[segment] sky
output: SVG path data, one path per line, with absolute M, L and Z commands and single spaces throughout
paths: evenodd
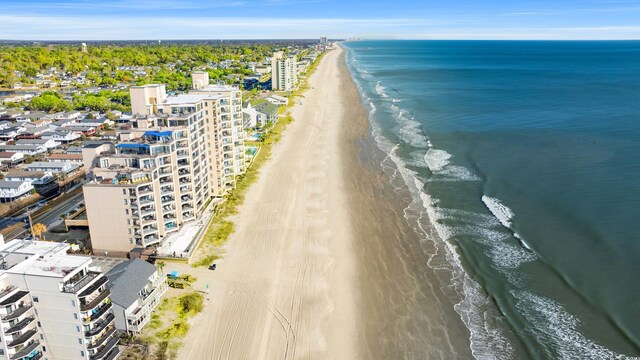
M 640 39 L 640 0 L 374 0 L 92 0 L 0 0 L 0 40 L 87 40 L 233 39 L 310 39 L 325 36 L 333 38 L 418 39 Z

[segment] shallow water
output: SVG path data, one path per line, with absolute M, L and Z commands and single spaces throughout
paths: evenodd
M 389 154 L 387 161 L 400 168 L 397 179 L 414 194 L 414 203 L 405 210 L 405 217 L 422 238 L 425 251 L 431 258 L 424 266 L 445 271 L 454 296 L 460 299 L 454 309 L 471 332 L 471 347 L 476 358 L 525 358 L 607 359 L 640 356 L 640 288 L 636 279 L 640 276 L 640 245 L 635 225 L 640 206 L 640 42 L 392 41 L 348 42 L 348 64 L 371 116 L 373 132 L 381 149 Z M 488 303 L 500 310 L 500 316 L 486 310 Z

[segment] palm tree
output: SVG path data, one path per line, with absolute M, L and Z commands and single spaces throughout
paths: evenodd
M 157 266 L 163 275 L 163 268 L 165 267 L 166 263 L 162 261 L 158 261 L 160 262 L 157 262 Z
M 46 225 L 45 225 L 41 223 L 36 223 L 38 224 L 33 225 L 32 230 L 34 235 L 42 240 L 44 240 L 44 234 L 47 230 Z

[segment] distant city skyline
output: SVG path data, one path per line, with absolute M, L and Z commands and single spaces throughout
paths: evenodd
M 475 1 L 471 0 L 449 1 L 444 0 L 426 1 L 399 0 L 392 3 L 384 2 L 321 0 L 221 0 L 217 1 L 117 0 L 92 1 L 84 0 L 27 0 L 9 3 L 3 0 L 0 16 L 0 40 L 131 40 L 184 39 L 284 39 L 329 37 L 334 38 L 352 37 L 398 39 L 640 39 L 640 0 L 569 0 L 565 1 L 543 0 L 535 1 L 507 0 Z

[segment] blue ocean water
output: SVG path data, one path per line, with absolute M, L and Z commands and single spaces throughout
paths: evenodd
M 453 288 L 457 312 L 471 332 L 470 345 L 476 358 L 597 359 L 623 359 L 640 356 L 640 238 L 638 227 L 640 212 L 640 42 L 628 41 L 593 42 L 541 41 L 364 41 L 346 43 L 347 63 L 371 115 L 372 131 L 380 147 L 389 154 L 382 165 L 394 170 L 393 180 L 413 193 L 415 201 L 406 209 L 407 220 L 421 235 L 431 259 L 425 266 L 448 270 L 441 286 Z

